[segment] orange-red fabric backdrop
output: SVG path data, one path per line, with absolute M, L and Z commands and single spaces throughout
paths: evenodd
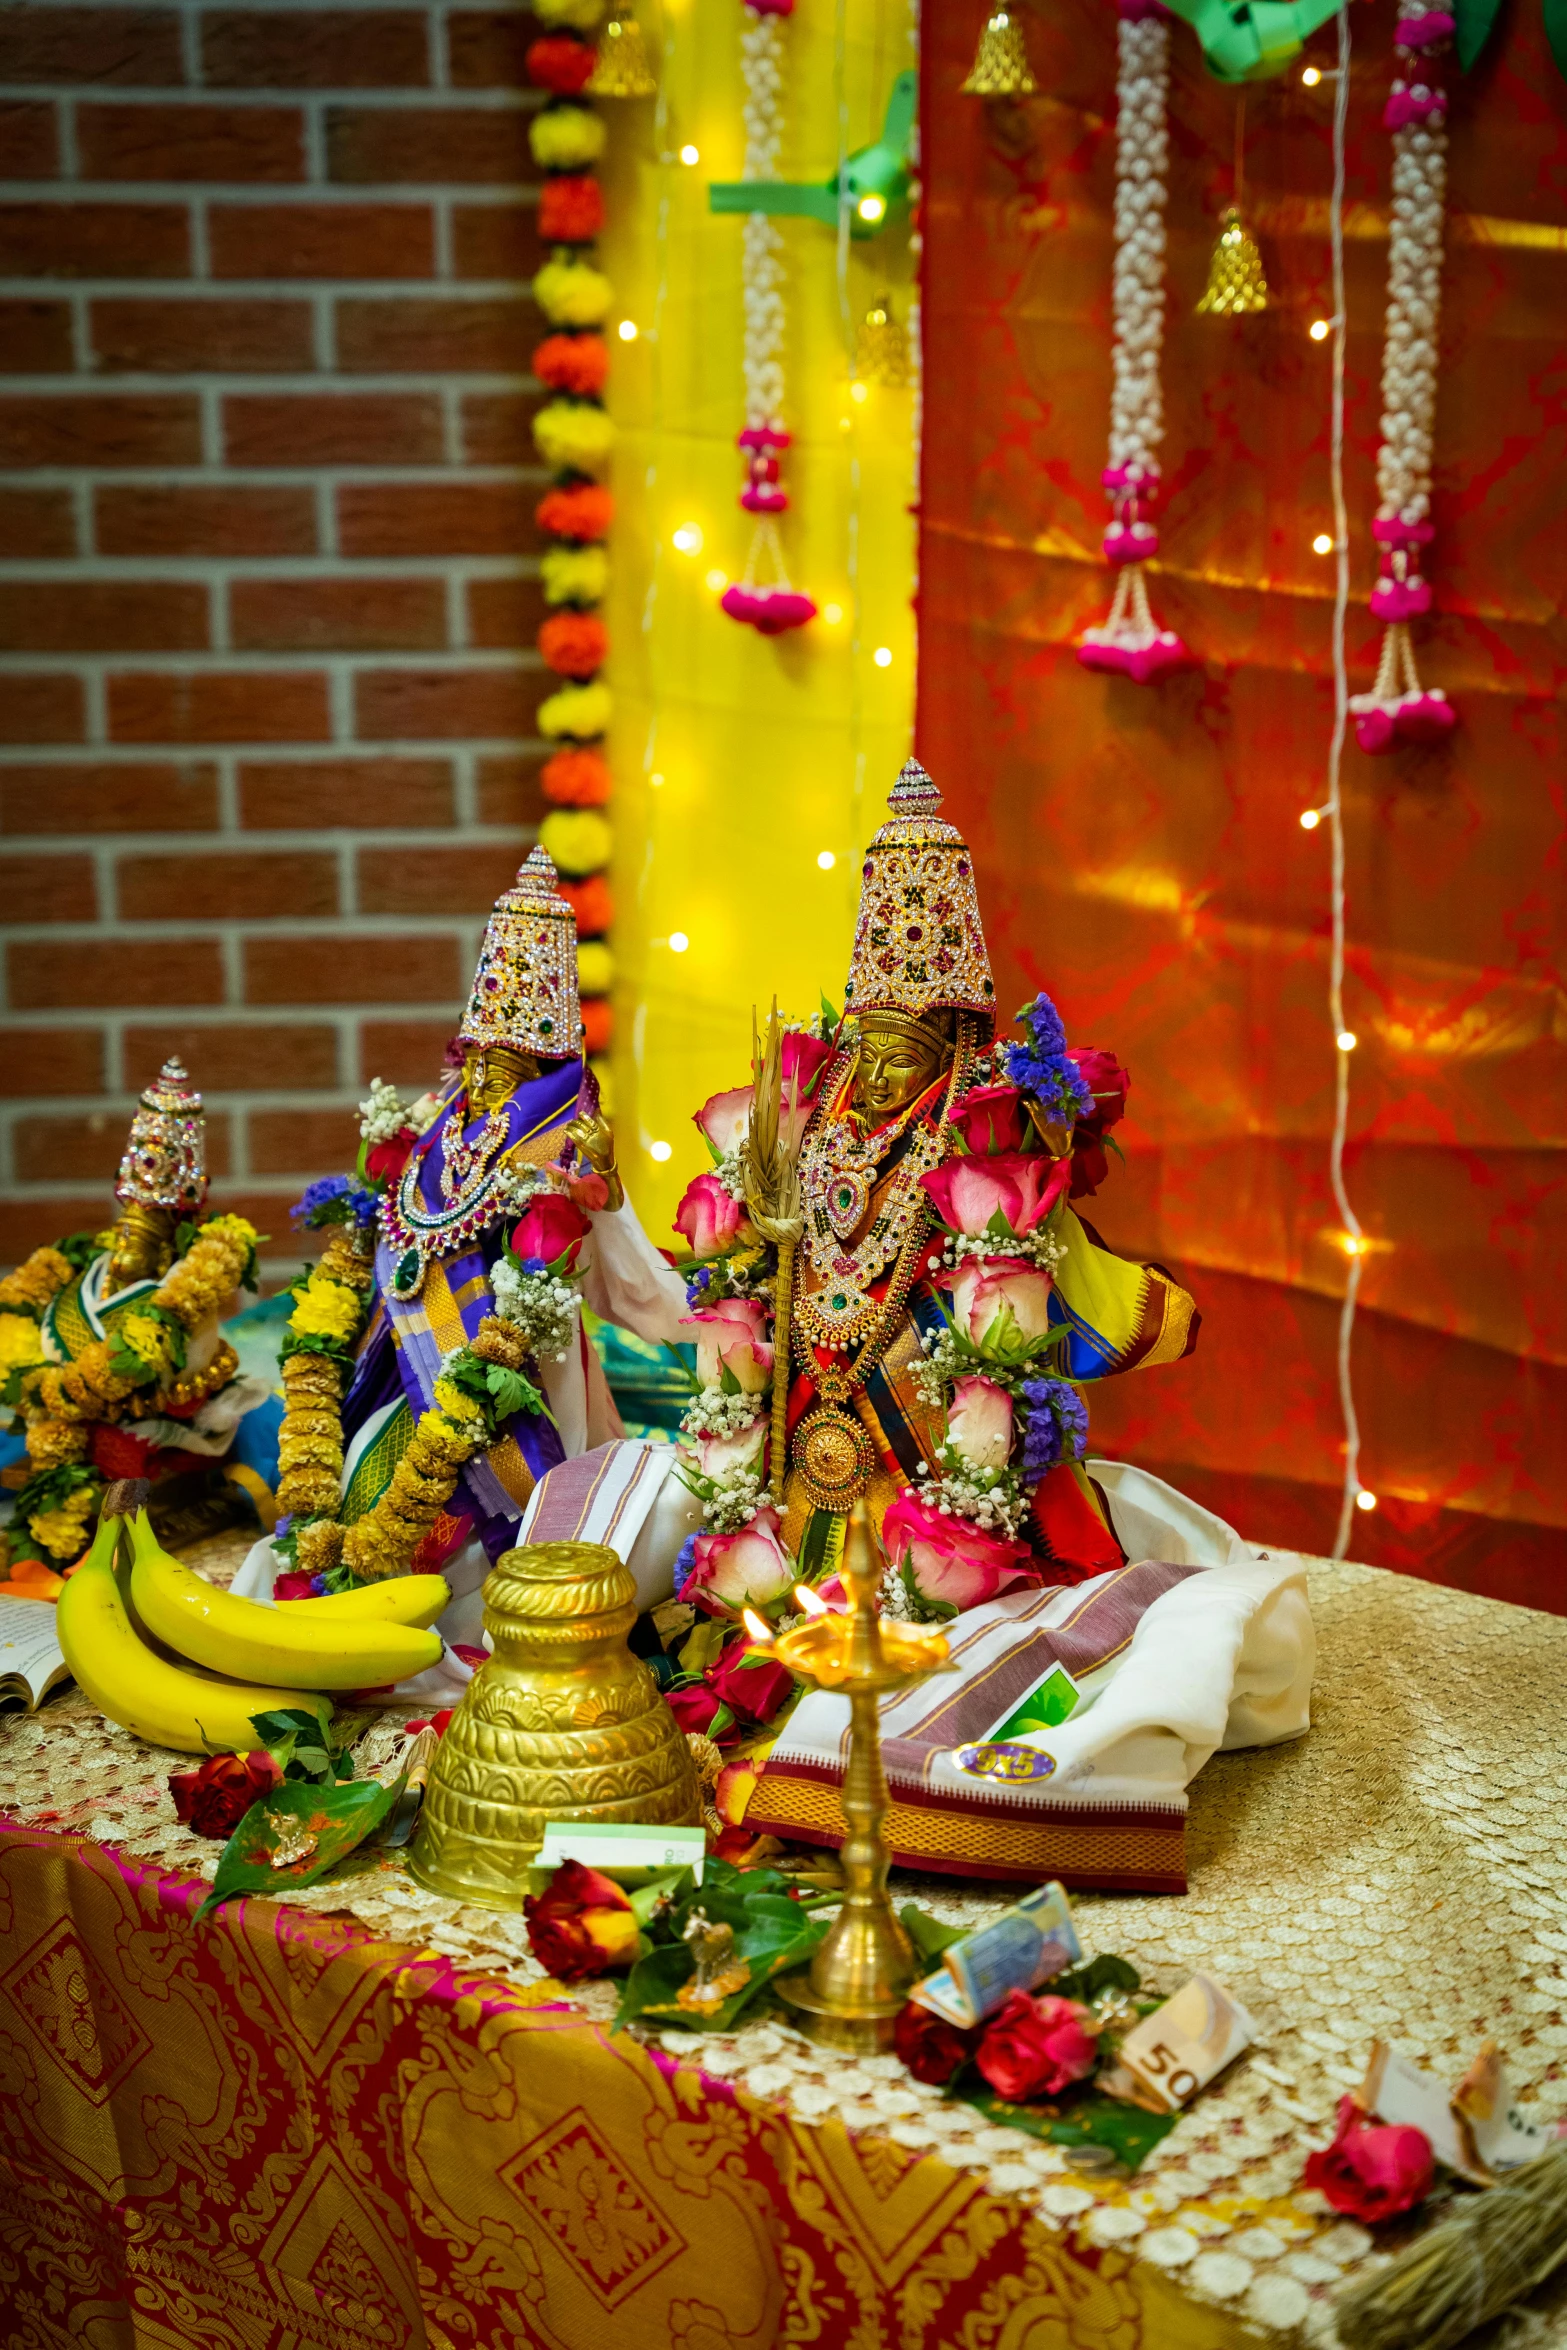
M 1335 1528 L 1343 1454 L 1333 1363 L 1345 1262 L 1326 1180 L 1334 1053 L 1327 1015 L 1328 831 L 1301 832 L 1298 814 L 1323 798 L 1331 709 L 1331 568 L 1310 545 L 1328 527 L 1329 356 L 1306 329 L 1329 310 L 1330 81 L 1309 93 L 1295 70 L 1245 94 L 1245 193 L 1272 289 L 1267 313 L 1235 322 L 1194 316 L 1219 211 L 1230 200 L 1240 94 L 1209 79 L 1190 31 L 1173 30 L 1163 537 L 1153 601 L 1197 656 L 1191 670 L 1145 688 L 1079 668 L 1073 640 L 1107 610 L 1111 581 L 1098 555 L 1109 387 L 1116 25 L 1110 0 L 1046 0 L 1023 13 L 1039 96 L 991 103 L 961 96 L 984 5 L 925 10 L 926 346 L 919 747 L 974 844 L 1005 1007 L 1047 986 L 1077 1041 L 1115 1046 L 1132 1071 L 1128 1159 L 1093 1211 L 1111 1245 L 1165 1261 L 1196 1292 L 1205 1322 L 1195 1359 L 1101 1391 L 1095 1442 L 1158 1469 L 1259 1537 L 1326 1548 Z M 1461 716 L 1449 746 L 1345 761 L 1354 1079 L 1350 1187 L 1376 1250 L 1367 1264 L 1355 1356 L 1366 1482 L 1381 1504 L 1354 1524 L 1356 1554 L 1438 1579 L 1567 1610 L 1567 1289 L 1563 1261 L 1563 604 L 1567 581 L 1567 88 L 1545 50 L 1537 9 L 1505 6 L 1496 48 L 1455 90 L 1436 449 L 1435 619 L 1418 630 L 1427 683 L 1447 688 Z M 1379 631 L 1367 614 L 1387 241 L 1392 0 L 1355 5 L 1349 184 L 1348 483 L 1353 542 L 1352 691 L 1370 686 Z M 1331 25 L 1311 53 L 1332 65 Z

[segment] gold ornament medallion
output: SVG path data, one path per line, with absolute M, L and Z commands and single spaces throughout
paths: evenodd
M 859 1420 L 831 1403 L 819 1405 L 798 1425 L 791 1445 L 792 1460 L 808 1499 L 816 1508 L 845 1513 L 867 1489 L 877 1461 L 872 1441 Z

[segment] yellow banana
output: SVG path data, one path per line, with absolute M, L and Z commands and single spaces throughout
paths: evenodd
M 335 1621 L 381 1622 L 425 1628 L 432 1625 L 451 1599 L 450 1587 L 442 1576 L 431 1574 L 411 1574 L 391 1577 L 341 1593 L 279 1603 L 293 1616 L 325 1624 Z
M 144 1511 L 131 1520 L 132 1551 L 131 1597 L 138 1616 L 156 1638 L 193 1661 L 232 1675 L 261 1675 L 294 1689 L 356 1690 L 394 1684 L 438 1662 L 444 1648 L 439 1633 L 402 1624 L 357 1616 L 300 1616 L 293 1605 L 267 1606 L 216 1588 L 160 1548 Z
M 154 1745 L 192 1753 L 253 1750 L 260 1742 L 250 1717 L 271 1710 L 305 1707 L 327 1722 L 333 1709 L 328 1699 L 285 1686 L 249 1686 L 211 1680 L 158 1656 L 137 1636 L 113 1570 L 121 1519 L 103 1520 L 92 1548 L 66 1583 L 56 1609 L 56 1634 L 65 1659 L 82 1691 L 108 1718 Z

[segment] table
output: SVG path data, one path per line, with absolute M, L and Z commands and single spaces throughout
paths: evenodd
M 516 1919 L 441 1901 L 383 1858 L 288 1902 L 235 1904 L 198 1929 L 190 1920 L 218 1852 L 177 1827 L 163 1783 L 170 1762 L 102 1723 L 75 1692 L 0 1727 L 0 2089 L 5 2101 L 0 2291 L 18 2345 L 88 2341 L 107 2350 L 451 2350 L 541 2344 L 553 2350 L 765 2350 L 788 2341 L 856 2350 L 1220 2350 L 1243 2341 L 1332 2344 L 1335 2295 L 1383 2251 L 1297 2186 L 1375 2032 L 1453 2077 L 1487 2029 L 1507 2044 L 1526 2104 L 1548 2119 L 1567 2108 L 1567 1929 L 1561 1907 L 1567 1622 L 1351 1565 L 1311 1566 L 1321 1650 L 1316 1728 L 1295 1747 L 1214 1759 L 1193 1788 L 1187 1897 L 1082 1897 L 1076 1905 L 1089 1947 L 1123 1949 L 1162 1992 L 1200 1964 L 1225 1978 L 1261 2019 L 1260 2046 L 1186 2116 L 1133 2181 L 1108 2180 L 909 2081 L 894 2058 L 828 2062 L 774 2018 L 722 2038 L 608 2033 L 610 1986 L 566 1990 L 540 1976 Z M 990 1915 L 1003 1897 L 910 1878 L 927 1907 L 958 1921 Z M 1538 2301 L 1531 2340 L 1567 2345 L 1567 2279 Z M 367 1765 L 389 1763 L 402 1732 L 382 1715 L 360 1741 Z

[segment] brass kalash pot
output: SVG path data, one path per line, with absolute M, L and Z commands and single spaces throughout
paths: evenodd
M 647 1668 L 626 1646 L 637 1611 L 634 1578 L 612 1549 L 588 1543 L 531 1544 L 504 1554 L 484 1585 L 485 1621 L 495 1652 L 474 1674 L 437 1749 L 410 1858 L 411 1872 L 427 1889 L 494 1908 L 519 1905 L 550 1820 L 695 1825 L 701 1820 L 699 1787 L 685 1739 Z

